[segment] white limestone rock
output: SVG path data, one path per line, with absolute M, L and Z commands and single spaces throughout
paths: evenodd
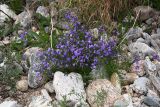
M 27 28 L 29 25 L 30 27 L 30 25 L 32 21 L 32 12 L 30 11 L 24 11 L 18 15 L 16 20 L 15 23 L 16 24 L 20 23 L 21 26 L 25 28 Z
M 2 4 L 0 5 L 0 9 L 1 11 L 0 11 L 0 25 L 3 25 L 4 21 L 7 19 L 9 19 L 9 17 L 11 17 L 13 20 L 16 20 L 17 16 L 12 10 L 10 10 L 9 6 L 5 4 Z M 2 11 L 4 11 L 2 12 Z M 5 12 L 3 13 L 3 12 Z M 9 15 L 7 16 L 7 15 Z M 10 16 L 8 17 L 8 16 Z M 5 14 L 4 13 L 5 13 Z
M 28 107 L 53 107 L 51 101 L 52 103 L 52 100 L 47 91 L 48 90 L 42 89 L 41 91 L 42 95 L 38 96 L 34 96 L 32 97 L 32 101 L 30 103 Z
M 16 88 L 21 91 L 27 91 L 28 89 L 28 81 L 26 80 L 21 80 L 16 83 Z
M 133 84 L 133 87 L 132 87 L 135 92 L 141 94 L 146 94 L 148 91 L 150 84 L 151 83 L 149 79 L 145 77 L 141 77 L 137 79 L 136 79 Z
M 51 80 L 50 82 L 46 83 L 44 87 L 49 93 L 54 93 L 54 91 L 53 82 Z
M 84 102 L 86 101 L 86 95 L 84 87 L 84 82 L 83 84 L 82 76 L 80 74 L 76 73 L 71 73 L 67 75 L 66 75 L 63 73 L 59 71 L 57 71 L 54 75 L 53 86 L 55 90 L 56 95 L 56 99 L 59 101 L 64 100 L 64 96 L 65 97 L 67 101 L 77 102 L 81 101 Z
M 43 6 L 39 6 L 36 11 L 36 13 L 38 13 L 45 17 L 49 17 L 49 12 L 47 8 Z
M 129 50 L 133 55 L 137 53 L 141 53 L 146 56 L 147 55 L 151 55 L 155 53 L 156 53 L 155 50 L 148 46 L 147 44 L 138 42 L 133 42 L 135 43 L 131 43 L 129 46 Z
M 23 107 L 21 105 L 17 104 L 17 101 L 4 101 L 4 102 L 0 104 L 0 107 Z

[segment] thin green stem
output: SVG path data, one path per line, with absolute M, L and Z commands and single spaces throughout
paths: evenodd
M 51 17 L 51 27 L 52 25 L 51 29 L 50 42 L 51 48 L 53 48 L 53 21 Z

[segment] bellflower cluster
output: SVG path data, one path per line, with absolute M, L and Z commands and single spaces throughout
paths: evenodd
M 134 57 L 134 63 L 136 72 L 137 71 L 139 71 L 140 67 L 140 56 L 136 55 Z
M 53 65 L 59 68 L 74 68 L 78 67 L 79 68 L 88 67 L 92 69 L 96 68 L 97 65 L 103 62 L 102 61 L 102 60 L 106 59 L 104 62 L 108 62 L 107 61 L 107 57 L 111 57 L 114 53 L 114 50 L 113 50 L 116 44 L 116 42 L 115 40 L 111 38 L 109 41 L 105 41 L 101 36 L 100 34 L 98 38 L 95 38 L 89 30 L 85 29 L 85 27 L 81 25 L 81 24 L 76 16 L 71 15 L 71 13 L 70 12 L 65 15 L 65 17 L 68 21 L 69 20 L 70 25 L 66 25 L 68 32 L 66 33 L 58 39 L 58 44 L 57 44 L 55 49 L 50 48 L 42 53 L 38 55 L 43 59 L 41 63 L 42 65 L 40 71 L 49 70 Z
M 24 32 L 20 34 L 19 37 L 24 43 L 23 45 L 26 46 L 27 45 L 27 41 L 26 36 L 27 36 L 27 32 Z
M 27 33 L 28 32 L 24 32 L 19 35 L 19 36 L 21 40 L 24 40 Z
M 160 58 L 158 54 L 154 53 L 153 55 L 152 53 L 152 59 L 155 60 L 160 61 Z

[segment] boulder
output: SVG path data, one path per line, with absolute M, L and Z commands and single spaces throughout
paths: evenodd
M 130 30 L 126 33 L 126 37 L 128 41 L 133 41 L 131 40 L 137 39 L 141 37 L 143 32 L 142 28 L 138 27 L 134 28 L 128 29 Z
M 154 107 L 160 107 L 160 99 L 152 97 L 146 97 L 143 99 L 143 103 L 149 106 Z
M 37 88 L 43 84 L 44 84 L 44 80 L 43 73 L 37 72 L 36 73 L 36 69 L 33 65 L 32 67 L 30 67 L 28 74 L 28 83 L 29 87 L 33 88 Z
M 6 21 L 6 19 L 9 19 L 9 17 L 12 18 L 13 20 L 16 20 L 17 17 L 17 15 L 10 9 L 8 5 L 5 4 L 2 4 L 0 5 L 0 9 L 1 11 L 0 11 L 0 26 L 4 24 L 4 21 Z M 8 16 L 10 16 L 8 17 Z
M 23 107 L 21 105 L 17 104 L 17 101 L 5 101 L 1 103 L 0 106 L 1 107 Z
M 138 97 L 132 97 L 133 103 L 133 107 L 144 107 L 146 106 L 142 106 L 142 99 Z
M 121 79 L 123 85 L 129 85 L 133 83 L 138 77 L 139 79 L 139 77 L 135 72 L 133 73 L 125 73 L 127 74 L 120 76 L 122 77 L 122 81 Z
M 55 88 L 56 98 L 59 101 L 66 99 L 64 100 L 74 102 L 76 103 L 80 101 L 83 102 L 87 101 L 86 100 L 86 94 L 85 92 L 83 80 L 81 75 L 77 73 L 75 73 L 73 72 L 67 75 L 66 75 L 63 73 L 59 71 L 57 71 L 54 75 L 53 84 L 54 90 Z
M 157 28 L 157 34 L 160 34 L 160 28 Z
M 115 101 L 114 106 L 115 107 L 133 107 L 132 99 L 130 95 L 128 94 L 123 94 L 123 97 L 122 98 Z
M 41 54 L 42 49 L 37 47 L 33 47 L 31 48 L 30 48 L 25 52 L 23 56 L 24 58 L 23 62 L 22 62 L 25 67 L 28 66 L 30 66 L 26 68 L 29 68 L 28 77 L 28 85 L 32 88 L 36 88 L 40 86 L 44 83 L 44 79 L 43 72 L 38 72 L 41 67 L 41 62 L 42 60 L 40 56 L 38 55 Z
M 119 93 L 121 93 L 121 84 L 119 75 L 115 72 L 111 75 L 111 79 L 110 80 L 114 87 L 118 89 Z
M 149 57 L 146 57 L 145 60 L 145 67 L 147 71 L 151 71 L 152 72 L 156 71 L 156 65 L 152 62 L 151 61 Z
M 118 99 L 120 100 L 116 100 L 113 107 L 128 107 L 128 102 L 124 99 Z
M 129 50 L 132 54 L 133 55 L 138 54 L 142 54 L 141 57 L 148 56 L 146 55 L 151 55 L 155 53 L 156 53 L 156 51 L 147 45 L 148 44 L 137 42 L 133 42 L 135 43 L 131 43 L 129 46 Z
M 30 103 L 28 107 L 53 107 L 51 102 L 52 100 L 48 94 L 47 91 L 46 91 L 41 94 L 45 93 L 45 95 L 38 96 L 34 96 L 32 97 L 32 101 Z M 44 90 L 43 89 L 43 91 L 44 91 Z
M 28 81 L 26 80 L 21 80 L 16 83 L 16 88 L 21 91 L 27 91 L 28 89 Z
M 145 43 L 149 46 L 151 46 L 158 52 L 159 51 L 159 47 L 155 40 L 153 39 L 152 38 L 148 33 L 143 33 L 143 38 L 145 39 Z
M 147 93 L 151 82 L 148 78 L 144 77 L 139 77 L 141 78 L 136 79 L 133 84 L 132 87 L 135 92 L 141 94 L 146 94 Z
M 135 18 L 139 13 L 138 20 L 143 21 L 144 21 L 154 16 L 154 9 L 148 6 L 137 6 L 139 7 L 135 7 L 133 11 L 134 11 Z
M 16 20 L 15 23 L 16 24 L 20 23 L 21 26 L 25 28 L 27 28 L 31 25 L 32 19 L 32 12 L 30 11 L 24 11 L 18 15 Z
M 139 38 L 135 41 L 138 42 L 145 43 L 145 40 L 144 39 L 140 37 L 141 38 Z
M 88 102 L 91 106 L 92 107 L 109 107 L 113 106 L 115 100 L 116 101 L 118 99 L 122 97 L 120 93 L 119 94 L 119 90 L 112 85 L 111 82 L 106 79 L 99 79 L 97 80 L 96 80 L 89 84 L 86 91 L 87 95 L 87 98 Z
M 151 25 L 154 21 L 154 19 L 152 18 L 150 18 L 146 20 L 146 24 L 149 25 Z
M 27 71 L 27 73 L 31 65 L 33 65 L 35 63 L 34 61 L 36 60 L 38 62 L 38 60 L 39 58 L 38 58 L 37 54 L 43 50 L 41 48 L 38 47 L 33 47 L 28 49 L 24 52 L 23 57 L 21 63 L 22 63 L 23 68 L 25 69 L 25 71 Z M 37 59 L 37 60 L 36 59 Z
M 36 11 L 36 13 L 38 13 L 45 17 L 49 17 L 49 12 L 48 8 L 47 8 L 43 6 L 39 6 Z
M 51 82 L 46 83 L 44 87 L 49 93 L 54 93 L 53 81 L 49 81 Z
M 145 71 L 144 64 L 144 60 L 138 60 L 140 61 L 135 61 L 131 66 L 131 71 L 129 72 L 134 73 L 135 73 L 139 76 L 143 76 L 146 72 Z
M 153 34 L 152 33 L 151 38 L 155 40 L 157 39 L 160 39 L 160 33 L 156 33 L 158 34 Z

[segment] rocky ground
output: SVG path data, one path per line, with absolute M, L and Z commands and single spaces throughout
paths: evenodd
M 17 90 L 12 97 L 10 94 L 12 92 L 8 86 L 0 84 L 0 107 L 160 107 L 160 47 L 160 12 L 153 9 L 153 8 L 145 6 L 139 6 L 133 10 L 135 14 L 133 17 L 134 22 L 140 21 L 141 26 L 137 26 L 129 29 L 125 34 L 124 37 L 127 41 L 127 43 L 122 45 L 123 53 L 124 54 L 120 54 L 119 63 L 126 59 L 130 59 L 132 63 L 128 71 L 122 69 L 118 69 L 120 74 L 114 73 L 111 78 L 111 80 L 105 75 L 103 79 L 99 76 L 103 74 L 103 67 L 97 70 L 93 70 L 90 74 L 94 79 L 90 81 L 90 83 L 86 85 L 83 80 L 81 75 L 75 72 L 65 74 L 62 72 L 58 71 L 53 74 L 53 80 L 46 83 L 43 79 L 43 77 L 40 73 L 38 79 L 33 65 L 37 64 L 41 61 L 37 54 L 39 52 L 43 50 L 38 47 L 30 47 L 26 49 L 24 53 L 25 59 L 21 61 L 21 64 L 17 64 L 16 68 L 17 67 L 23 71 L 26 71 L 19 81 L 17 81 L 16 86 Z M 1 17 L 0 18 L 0 23 L 1 25 L 5 24 L 5 18 L 11 17 L 14 19 L 15 23 L 19 22 L 23 29 L 19 30 L 18 33 L 23 32 L 23 30 L 32 25 L 32 12 L 28 10 L 21 13 L 17 15 L 4 4 L 3 3 L 0 7 L 7 15 L 3 14 L 0 10 Z M 55 8 L 49 11 L 47 7 L 39 6 L 35 12 L 40 14 L 46 17 L 51 15 L 55 21 L 56 19 L 57 12 Z M 5 45 L 9 44 L 13 37 L 6 37 L 0 41 L 0 45 Z M 3 66 L 3 57 L 0 66 Z M 34 26 L 32 30 L 37 30 Z M 59 23 L 56 20 L 55 23 Z

